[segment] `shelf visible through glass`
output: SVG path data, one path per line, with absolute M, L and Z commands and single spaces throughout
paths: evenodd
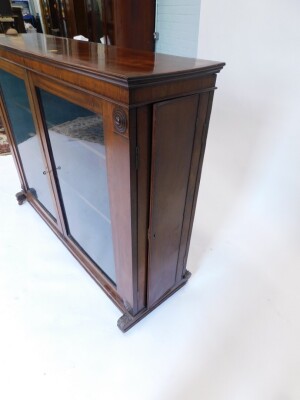
M 44 113 L 45 122 L 50 142 L 63 203 L 69 235 L 110 279 L 115 283 L 115 269 L 110 211 L 105 147 L 103 122 L 101 116 L 75 104 L 43 90 L 39 89 L 38 91 Z

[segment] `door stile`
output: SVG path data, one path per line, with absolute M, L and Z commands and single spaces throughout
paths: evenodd
M 131 218 L 132 252 L 132 278 L 133 296 L 132 311 L 131 309 L 133 315 L 137 314 L 139 310 L 138 291 L 138 244 L 138 195 L 137 186 L 139 163 L 139 149 L 137 141 L 137 134 L 136 130 L 137 126 L 137 113 L 136 109 L 130 109 L 128 113 L 130 123 L 129 124 L 129 151 L 130 173 L 130 187 L 131 209 Z
M 60 203 L 58 192 L 57 192 L 55 180 L 53 172 L 52 172 L 55 167 L 51 159 L 49 152 L 49 147 L 47 141 L 43 120 L 43 116 L 41 111 L 39 102 L 33 81 L 30 72 L 26 70 L 24 80 L 28 95 L 29 102 L 32 110 L 32 114 L 35 126 L 41 149 L 41 152 L 46 166 L 46 170 L 42 172 L 47 176 L 49 184 L 51 188 L 51 193 L 53 201 L 57 215 L 57 228 L 62 234 L 66 234 L 66 230 L 63 217 L 62 209 Z
M 179 282 L 185 276 L 187 260 L 195 213 L 200 182 L 205 150 L 210 117 L 214 94 L 214 90 L 201 94 L 200 94 L 197 119 L 192 157 L 186 202 L 185 206 L 184 221 L 182 232 L 178 261 L 177 265 L 176 282 Z
M 138 134 L 136 138 L 136 143 L 138 150 L 137 187 L 137 264 L 138 284 L 137 288 L 138 296 L 138 310 L 140 311 L 147 307 L 147 282 L 148 260 L 148 240 L 149 218 L 150 181 L 151 151 L 152 127 L 152 106 L 147 105 L 137 108 L 136 122 Z
M 0 113 L 1 119 L 3 124 L 10 144 L 13 157 L 18 173 L 21 184 L 22 190 L 27 190 L 28 186 L 21 159 L 19 154 L 17 145 L 14 139 L 13 131 L 11 127 L 4 99 L 2 92 L 0 98 Z M 24 70 L 16 65 L 6 62 L 1 59 L 0 64 L 1 69 L 11 74 L 20 79 L 24 80 Z
M 132 181 L 136 179 L 131 170 L 134 162 L 134 174 L 136 174 L 135 163 L 135 138 L 128 137 L 135 132 L 133 132 L 129 118 L 132 113 L 125 109 L 108 102 L 104 104 L 103 110 L 104 132 L 107 149 L 107 159 L 108 185 L 110 201 L 112 226 L 116 271 L 116 280 L 117 292 L 123 300 L 124 305 L 127 311 L 133 315 L 137 312 L 137 297 L 134 293 L 134 289 L 137 285 L 136 263 L 137 259 L 136 255 L 137 251 L 133 247 L 133 235 L 136 239 L 136 217 L 132 216 Z M 134 146 L 134 152 L 131 150 Z
M 6 111 L 6 107 L 4 102 L 3 99 L 2 93 L 1 92 L 0 99 L 0 114 L 1 120 L 3 125 L 9 142 L 13 157 L 19 177 L 21 184 L 21 188 L 24 190 L 28 189 L 28 186 L 26 178 L 24 172 L 23 167 L 14 138 L 11 130 L 10 123 L 7 117 L 8 113 Z

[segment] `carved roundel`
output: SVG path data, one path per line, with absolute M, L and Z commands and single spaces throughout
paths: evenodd
M 113 117 L 114 127 L 115 131 L 120 134 L 125 134 L 127 129 L 127 117 L 126 113 L 123 109 L 119 108 L 115 108 L 113 113 Z

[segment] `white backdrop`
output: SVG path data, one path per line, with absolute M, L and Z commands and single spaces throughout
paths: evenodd
M 220 242 L 220 238 L 227 238 L 231 254 L 240 255 L 239 263 L 228 262 L 228 250 L 224 256 L 223 263 L 227 269 L 226 276 L 231 272 L 239 288 L 235 288 L 239 312 L 229 321 L 232 338 L 220 352 L 214 367 L 208 366 L 210 372 L 203 377 L 198 373 L 198 382 L 205 399 L 282 400 L 300 399 L 300 312 L 300 253 L 300 108 L 300 27 L 299 23 L 300 1 L 256 0 L 249 2 L 234 0 L 228 2 L 217 0 L 202 0 L 199 39 L 198 57 L 223 61 L 228 63 L 218 78 L 208 142 L 197 214 L 198 230 L 206 233 L 205 238 L 207 244 Z M 225 305 L 219 312 L 229 311 Z M 232 271 L 233 264 L 237 270 Z
M 209 151 L 218 152 L 218 168 L 222 173 L 219 178 L 230 181 L 225 184 L 240 186 L 239 195 L 251 185 L 263 184 L 264 195 L 269 215 L 280 219 L 282 223 L 287 224 L 285 231 L 293 233 L 292 238 L 297 234 L 300 210 L 298 205 L 300 180 L 299 172 L 300 158 L 300 114 L 299 110 L 300 92 L 300 28 L 299 24 L 300 4 L 298 0 L 291 0 L 284 2 L 277 0 L 256 0 L 249 2 L 234 0 L 228 2 L 216 0 L 203 0 L 202 5 L 198 57 L 225 61 L 227 65 L 218 78 L 219 91 L 216 92 L 209 138 Z

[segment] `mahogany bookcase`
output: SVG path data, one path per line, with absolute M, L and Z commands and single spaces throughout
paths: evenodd
M 104 291 L 125 314 L 118 320 L 119 329 L 126 331 L 186 283 L 191 274 L 186 269 L 186 265 L 211 109 L 217 73 L 222 69 L 224 63 L 178 57 L 77 41 L 39 34 L 23 34 L 16 37 L 0 36 L 0 52 L 1 116 L 10 142 L 22 189 L 16 196 L 19 204 L 28 201 Z

